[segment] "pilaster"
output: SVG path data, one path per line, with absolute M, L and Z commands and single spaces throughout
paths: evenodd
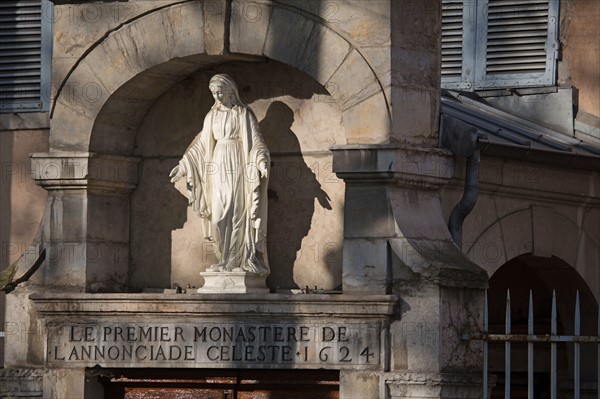
M 487 274 L 467 258 L 454 243 L 447 228 L 439 193 L 454 173 L 454 162 L 450 153 L 443 149 L 390 144 L 386 145 L 351 145 L 334 147 L 334 171 L 346 182 L 346 192 L 343 271 L 343 293 L 360 293 L 368 295 L 380 293 L 396 294 L 400 296 L 399 309 L 390 322 L 389 341 L 389 363 L 385 373 L 379 374 L 379 397 L 394 398 L 425 398 L 478 397 L 481 393 L 481 342 L 470 340 L 481 328 L 483 313 L 483 295 L 487 282 Z M 372 392 L 376 377 L 366 378 L 355 376 L 350 372 L 344 377 L 349 380 L 360 378 Z M 351 390 L 343 394 L 344 399 L 353 398 Z
M 107 155 L 84 152 L 51 152 L 31 154 L 33 177 L 36 183 L 46 189 L 49 193 L 39 239 L 48 250 L 48 254 L 44 270 L 44 284 L 52 286 L 69 287 L 73 289 L 94 292 L 112 290 L 124 290 L 127 285 L 127 274 L 129 254 L 129 193 L 137 185 L 139 159 L 130 157 Z

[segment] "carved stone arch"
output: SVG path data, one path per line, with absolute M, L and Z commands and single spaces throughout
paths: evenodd
M 482 229 L 477 238 L 471 243 L 465 244 L 467 256 L 484 269 L 490 277 L 503 265 L 512 259 L 525 254 L 543 257 L 554 257 L 559 258 L 577 271 L 580 276 L 586 281 L 596 298 L 600 297 L 600 281 L 596 272 L 595 267 L 600 256 L 600 247 L 588 233 L 574 221 L 552 208 L 537 206 L 533 206 L 511 212 Z
M 345 39 L 315 18 L 275 4 L 260 4 L 265 9 L 260 23 L 251 23 L 235 13 L 241 12 L 234 1 L 232 15 L 219 32 L 219 28 L 205 23 L 209 17 L 203 10 L 203 1 L 190 1 L 160 9 L 133 20 L 113 31 L 89 50 L 67 77 L 55 100 L 50 139 L 51 148 L 56 151 L 86 151 L 124 155 L 131 155 L 137 125 L 152 103 L 174 84 L 201 68 L 233 60 L 273 59 L 304 72 L 329 89 L 342 112 L 349 142 L 382 142 L 388 139 L 390 119 L 387 103 L 380 81 L 359 51 Z M 221 51 L 215 51 L 215 40 L 222 42 Z

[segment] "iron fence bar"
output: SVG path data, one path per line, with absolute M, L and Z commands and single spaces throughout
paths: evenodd
M 505 399 L 510 399 L 511 381 L 511 342 L 506 340 L 505 345 Z M 510 336 L 511 330 L 511 319 L 510 296 L 510 290 L 507 290 L 506 304 L 505 325 L 505 333 Z
M 475 335 L 470 338 L 474 340 L 484 340 L 496 342 L 502 342 L 509 341 L 523 343 L 533 342 L 534 343 L 557 343 L 561 342 L 585 344 L 600 344 L 600 336 L 575 336 L 553 335 L 542 335 L 510 334 L 483 334 L 481 335 Z
M 580 343 L 575 341 L 574 346 L 574 399 L 580 399 Z M 580 314 L 579 293 L 578 289 L 576 294 L 575 313 L 575 328 L 574 335 L 579 337 L 580 333 Z
M 551 399 L 557 399 L 557 341 L 551 341 Z M 556 297 L 556 293 L 553 289 L 552 301 L 551 320 L 551 332 L 552 336 L 557 336 L 557 318 Z
M 534 387 L 533 383 L 534 375 L 534 344 L 531 340 L 528 343 L 528 399 L 534 399 Z M 530 290 L 529 297 L 529 303 L 528 326 L 528 335 L 532 336 L 534 333 L 534 320 L 533 309 L 532 290 Z
M 488 344 L 487 340 L 483 340 L 483 388 L 482 386 L 483 399 L 488 399 Z M 484 297 L 484 303 L 483 326 L 483 330 L 484 334 L 488 334 L 488 307 L 487 290 L 485 290 Z M 600 353 L 599 355 L 599 365 L 600 363 Z M 600 320 L 599 322 L 599 330 L 600 328 Z
M 556 290 L 552 292 L 551 326 L 550 334 L 538 335 L 534 334 L 535 326 L 532 289 L 529 294 L 529 304 L 527 324 L 527 334 L 511 334 L 512 324 L 510 290 L 506 293 L 505 334 L 489 334 L 489 311 L 488 298 L 486 289 L 484 298 L 483 329 L 479 335 L 471 336 L 471 339 L 483 341 L 483 398 L 487 399 L 489 392 L 489 342 L 505 342 L 505 399 L 510 399 L 511 393 L 511 343 L 516 342 L 527 343 L 528 353 L 528 399 L 534 398 L 534 378 L 535 364 L 534 349 L 536 343 L 550 344 L 551 349 L 550 380 L 550 399 L 557 399 L 558 371 L 558 342 L 573 343 L 573 375 L 574 379 L 573 392 L 573 399 L 581 399 L 581 344 L 596 344 L 598 348 L 597 359 L 598 387 L 597 391 L 598 399 L 600 399 L 600 305 L 598 309 L 597 336 L 581 336 L 581 312 L 579 291 L 576 292 L 574 323 L 574 332 L 573 336 L 565 335 L 558 335 L 557 307 Z

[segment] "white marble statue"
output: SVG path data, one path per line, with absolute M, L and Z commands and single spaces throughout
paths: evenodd
M 255 116 L 251 109 L 241 101 L 236 84 L 227 74 L 219 74 L 210 79 L 209 88 L 216 102 L 205 117 L 202 130 L 188 148 L 177 166 L 171 171 L 170 176 L 173 183 L 186 176 L 189 203 L 202 219 L 205 237 L 216 244 L 219 262 L 209 267 L 208 272 L 243 272 L 256 275 L 269 275 L 269 269 L 266 243 L 267 225 L 267 190 L 270 165 L 270 155 L 262 136 Z

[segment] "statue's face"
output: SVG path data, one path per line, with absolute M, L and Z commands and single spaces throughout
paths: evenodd
M 233 102 L 233 92 L 223 85 L 219 85 L 213 84 L 209 88 L 216 102 L 226 105 L 231 105 Z

